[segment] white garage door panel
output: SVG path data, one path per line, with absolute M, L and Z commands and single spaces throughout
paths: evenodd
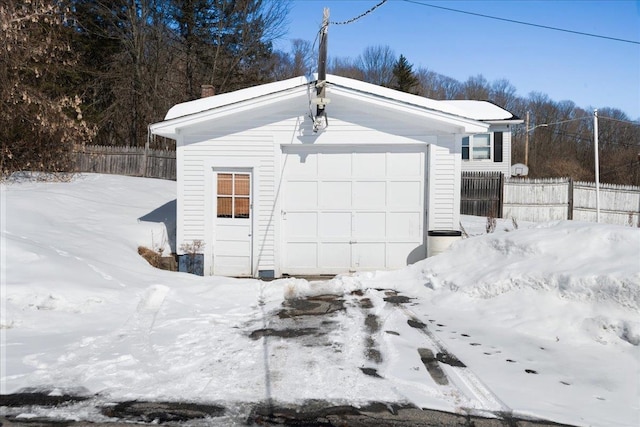
M 340 241 L 348 240 L 351 234 L 352 218 L 351 212 L 319 212 L 320 219 L 319 223 L 318 234 L 325 240 L 333 240 L 337 238 Z
M 353 158 L 353 176 L 356 178 L 360 178 L 364 177 L 369 178 L 384 178 L 386 175 L 386 153 L 354 153 Z
M 366 209 L 385 208 L 386 204 L 386 182 L 374 181 L 357 181 L 353 183 L 353 209 Z
M 387 237 L 390 239 L 411 239 L 415 237 L 417 233 L 419 233 L 421 229 L 420 224 L 420 215 L 416 212 L 389 212 L 386 218 L 387 222 Z
M 287 184 L 288 190 L 286 194 L 287 199 L 285 200 L 285 204 L 291 206 L 296 206 L 300 208 L 315 209 L 318 203 L 318 185 L 317 181 L 292 181 Z
M 351 205 L 352 190 L 351 181 L 320 181 L 320 192 L 319 207 L 322 209 L 349 209 Z
M 394 153 L 395 147 L 365 146 L 354 148 L 361 151 L 349 152 L 352 148 L 300 147 L 286 147 L 283 156 L 283 199 L 282 274 L 330 274 L 361 270 L 399 268 L 426 256 L 424 240 L 426 160 L 425 147 L 408 148 Z
M 384 241 L 386 236 L 386 219 L 387 213 L 383 211 L 384 212 L 358 212 L 354 214 L 353 235 L 357 243 L 360 243 L 365 240 L 374 241 Z
M 353 265 L 354 269 L 375 269 L 380 267 L 386 265 L 386 243 L 361 243 L 359 242 L 353 246 Z
M 391 177 L 404 176 L 419 176 L 424 167 L 423 158 L 420 156 L 416 156 L 416 153 L 394 153 L 391 155 L 387 156 L 387 176 Z
M 314 243 L 299 243 L 291 242 L 287 244 L 287 260 L 290 265 L 295 266 L 295 270 L 290 271 L 299 271 L 312 270 L 317 268 L 318 261 L 317 256 L 317 245 Z
M 286 235 L 293 241 L 303 239 L 306 241 L 310 238 L 316 239 L 317 235 L 317 222 L 318 212 L 289 212 L 286 217 L 286 221 L 284 221 Z
M 320 246 L 319 261 L 320 265 L 329 269 L 329 271 L 348 271 L 350 268 L 350 260 L 351 244 L 342 242 L 344 243 L 322 243 Z

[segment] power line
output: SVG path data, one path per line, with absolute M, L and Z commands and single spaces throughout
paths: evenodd
M 427 7 L 430 7 L 449 11 L 459 13 L 491 19 L 523 25 L 546 29 L 580 35 L 603 39 L 640 45 L 640 41 L 630 40 L 618 38 L 595 34 L 577 31 L 537 24 L 516 20 L 488 15 L 451 8 L 429 4 L 414 0 L 403 0 L 403 1 Z
M 640 122 L 635 121 L 623 120 L 610 117 L 602 116 L 598 116 L 599 119 L 602 119 L 614 121 L 627 124 L 638 126 L 640 125 Z
M 372 12 L 376 9 L 381 6 L 388 1 L 386 0 L 382 0 L 382 1 L 361 14 L 351 19 L 345 21 L 337 22 L 329 22 L 333 25 L 344 25 L 352 23 L 358 20 Z

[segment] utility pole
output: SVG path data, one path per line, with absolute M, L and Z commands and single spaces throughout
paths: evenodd
M 526 112 L 525 125 L 525 159 L 524 163 L 528 168 L 529 147 L 529 111 Z
M 327 45 L 329 21 L 329 8 L 323 8 L 323 20 L 320 32 L 319 39 L 318 75 L 318 79 L 316 83 L 316 98 L 315 102 L 317 103 L 316 116 L 314 120 L 314 132 L 317 132 L 321 125 L 322 119 L 324 118 L 326 123 L 326 117 L 324 117 L 324 111 L 326 106 L 326 73 L 327 51 Z
M 595 175 L 596 197 L 596 222 L 600 223 L 600 205 L 599 182 L 599 167 L 598 132 L 598 122 L 597 109 L 594 109 L 594 142 L 595 164 Z

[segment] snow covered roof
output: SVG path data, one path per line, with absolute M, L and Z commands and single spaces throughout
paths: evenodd
M 444 100 L 439 102 L 452 106 L 462 111 L 465 117 L 471 118 L 476 120 L 485 121 L 514 121 L 519 123 L 523 120 L 508 111 L 490 101 L 470 100 Z
M 464 124 L 465 132 L 471 133 L 487 131 L 488 124 L 507 121 L 522 121 L 509 112 L 488 101 L 442 101 L 411 94 L 349 78 L 329 74 L 326 81 L 329 94 L 333 90 L 359 98 L 367 97 L 378 102 L 386 100 L 397 105 L 404 105 L 426 113 L 446 122 L 453 121 Z M 150 128 L 152 133 L 173 138 L 178 129 L 191 123 L 209 119 L 209 111 L 225 109 L 239 111 L 237 108 L 252 108 L 259 105 L 307 95 L 309 85 L 317 81 L 316 77 L 312 78 L 302 76 L 276 82 L 264 84 L 226 93 L 177 104 L 168 111 L 163 122 L 152 124 Z
M 328 74 L 327 79 L 329 86 L 333 85 L 375 95 L 458 116 L 481 121 L 506 120 L 519 120 L 519 118 L 508 111 L 488 101 L 453 100 L 449 101 L 436 100 L 399 91 L 349 78 Z M 168 111 L 165 117 L 165 121 L 197 113 L 274 93 L 305 86 L 314 81 L 302 76 L 281 81 L 251 87 L 231 92 L 177 104 Z
M 297 77 L 285 80 L 251 87 L 217 95 L 198 99 L 178 104 L 169 109 L 165 117 L 165 121 L 205 111 L 270 94 L 284 91 L 298 87 L 304 87 L 309 83 L 306 77 Z

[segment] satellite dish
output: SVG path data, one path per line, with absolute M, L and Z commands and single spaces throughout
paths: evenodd
M 520 163 L 516 163 L 511 166 L 511 176 L 520 177 L 524 177 L 528 175 L 528 167 L 524 164 Z

